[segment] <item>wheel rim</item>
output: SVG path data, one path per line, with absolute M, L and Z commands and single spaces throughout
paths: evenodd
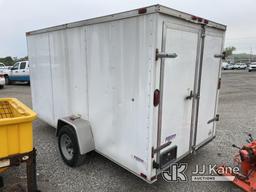
M 74 152 L 73 144 L 71 138 L 66 134 L 62 134 L 64 135 L 61 135 L 60 141 L 60 145 L 63 156 L 68 160 L 71 160 L 73 158 Z

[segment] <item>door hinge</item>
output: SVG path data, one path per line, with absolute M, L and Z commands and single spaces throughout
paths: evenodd
M 209 124 L 215 121 L 219 121 L 219 114 L 216 114 L 216 117 L 213 118 L 208 121 L 207 124 Z
M 162 145 L 154 149 L 154 147 L 152 147 L 152 159 L 154 156 L 154 154 L 159 152 L 163 149 L 170 145 L 172 142 L 173 141 L 168 141 L 170 142 L 165 143 Z
M 163 58 L 176 58 L 178 55 L 175 53 L 167 53 L 159 52 L 158 48 L 157 50 L 156 48 L 156 54 L 155 58 L 156 62 L 160 57 L 160 59 Z

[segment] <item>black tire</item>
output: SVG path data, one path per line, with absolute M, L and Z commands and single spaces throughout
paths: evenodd
M 0 85 L 0 89 L 3 89 L 4 87 L 4 85 Z
M 86 155 L 81 155 L 80 152 L 76 134 L 74 129 L 70 126 L 68 125 L 64 125 L 60 130 L 58 136 L 58 145 L 61 156 L 63 160 L 68 166 L 72 167 L 76 167 L 84 163 Z M 65 139 L 69 139 L 70 143 L 69 143 L 65 145 L 63 143 Z
M 251 70 L 248 70 L 248 72 L 251 72 Z

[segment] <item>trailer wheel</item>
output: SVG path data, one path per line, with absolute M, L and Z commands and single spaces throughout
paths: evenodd
M 67 165 L 72 167 L 76 167 L 80 165 L 84 162 L 85 156 L 80 154 L 79 145 L 78 143 L 76 134 L 74 130 L 71 126 L 67 125 L 64 125 L 60 130 L 58 136 L 58 142 L 59 150 L 63 160 Z

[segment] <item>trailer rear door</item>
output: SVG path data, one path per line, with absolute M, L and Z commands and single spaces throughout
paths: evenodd
M 191 127 L 192 105 L 193 98 L 185 98 L 194 92 L 195 73 L 197 60 L 198 44 L 200 31 L 200 27 L 193 27 L 182 25 L 165 23 L 163 29 L 162 51 L 166 53 L 176 53 L 178 57 L 173 59 L 169 58 L 162 59 L 161 68 L 161 82 L 160 84 L 162 92 L 162 96 L 161 100 L 159 118 L 161 125 L 159 125 L 160 129 L 158 133 L 162 138 L 158 138 L 158 147 L 172 140 L 172 144 L 162 150 L 159 159 L 161 167 L 171 162 L 165 162 L 165 153 L 169 152 L 173 149 L 174 159 L 178 158 L 190 152 Z M 177 155 L 175 155 L 176 151 L 177 149 Z
M 195 144 L 197 148 L 201 146 L 211 140 L 215 135 L 215 123 L 214 119 L 216 115 L 218 92 L 218 84 L 220 75 L 219 70 L 220 72 L 221 59 L 214 56 L 220 54 L 221 54 L 223 45 L 224 36 L 224 32 L 214 29 L 208 28 L 206 29 L 203 53 L 202 73 L 201 78 L 200 95 L 198 111 L 198 120 L 197 125 L 195 130 L 196 140 Z

